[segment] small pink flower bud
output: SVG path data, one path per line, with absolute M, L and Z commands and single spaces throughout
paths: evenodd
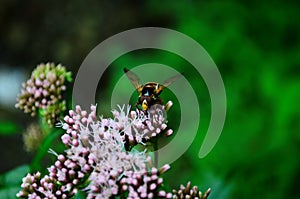
M 160 173 L 161 174 L 165 172 L 170 169 L 170 165 L 166 164 L 165 165 L 161 167 L 159 171 Z
M 171 136 L 173 134 L 173 130 L 172 129 L 168 129 L 166 133 L 166 136 Z

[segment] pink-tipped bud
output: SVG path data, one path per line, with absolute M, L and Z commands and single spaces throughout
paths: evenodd
M 58 155 L 57 159 L 62 162 L 66 161 L 65 160 L 65 156 L 61 154 L 59 155 Z
M 172 193 L 168 193 L 166 196 L 167 199 L 171 199 L 173 197 Z
M 78 105 L 76 105 L 75 109 L 77 113 L 81 113 L 81 107 Z
M 160 173 L 161 174 L 165 172 L 170 169 L 170 165 L 169 164 L 165 164 L 165 165 L 161 167 L 159 171 Z
M 166 192 L 164 191 L 159 191 L 158 194 L 158 196 L 163 197 L 165 197 L 166 196 Z
M 171 136 L 173 134 L 173 130 L 172 129 L 168 129 L 166 133 L 166 136 Z
M 171 107 L 173 104 L 173 102 L 172 101 L 168 101 L 165 107 L 165 110 L 168 111 Z
M 153 182 L 150 186 L 150 190 L 152 191 L 156 189 L 157 185 L 154 183 Z
M 92 112 L 96 112 L 97 106 L 98 105 L 91 105 L 90 109 L 91 109 Z
M 163 130 L 166 129 L 167 126 L 164 122 L 161 126 L 162 131 Z

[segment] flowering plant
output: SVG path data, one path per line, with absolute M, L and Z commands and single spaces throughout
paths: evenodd
M 90 110 L 82 110 L 79 105 L 72 110 L 56 125 L 64 130 L 61 140 L 65 147 L 64 152 L 59 154 L 50 148 L 50 152 L 56 156 L 56 162 L 48 168 L 48 173 L 43 175 L 39 172 L 28 174 L 23 179 L 21 190 L 17 193 L 17 197 L 24 198 L 72 198 L 79 194 L 83 194 L 87 199 L 110 198 L 208 198 L 210 188 L 203 195 L 196 186 L 192 187 L 189 181 L 186 186 L 181 185 L 180 189 L 169 192 L 164 189 L 162 174 L 168 170 L 171 166 L 165 165 L 160 168 L 153 161 L 147 150 L 138 151 L 134 146 L 139 145 L 145 145 L 162 136 L 171 136 L 173 131 L 167 128 L 166 111 L 173 105 L 170 101 L 165 105 L 154 105 L 147 111 L 131 110 L 129 105 L 119 106 L 118 110 L 112 110 L 113 118 L 105 118 L 96 114 L 97 105 L 91 105 Z M 63 111 L 65 106 L 61 100 L 60 92 L 66 88 L 62 85 L 64 76 L 70 78 L 70 73 L 66 72 L 60 65 L 48 64 L 39 66 L 24 86 L 22 92 L 18 99 L 17 107 L 35 116 L 37 109 L 42 109 L 42 116 L 49 125 L 60 117 L 56 113 Z M 49 106 L 52 110 L 49 118 Z M 54 104 L 63 104 L 61 107 Z
M 66 68 L 59 64 L 57 67 L 54 63 L 50 63 L 44 64 L 42 63 L 33 71 L 29 80 L 22 84 L 22 88 L 21 92 L 18 97 L 16 107 L 22 110 L 26 113 L 30 113 L 32 117 L 38 113 L 42 115 L 43 120 L 50 125 L 54 124 L 62 113 L 66 108 L 66 102 L 62 98 L 62 94 L 66 89 L 65 82 L 71 82 L 72 80 L 71 73 L 66 71 Z

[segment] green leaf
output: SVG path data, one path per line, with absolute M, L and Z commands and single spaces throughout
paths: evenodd
M 22 179 L 29 171 L 29 166 L 27 165 L 23 165 L 5 173 L 0 176 L 0 198 L 3 199 L 12 199 L 16 198 L 16 193 L 21 189 L 20 184 L 21 186 Z
M 8 121 L 0 121 L 0 135 L 9 135 L 16 134 L 18 130 L 18 128 L 16 124 L 12 122 Z
M 72 73 L 71 72 L 67 72 L 65 75 L 65 77 L 68 82 L 72 82 L 73 81 L 72 77 Z
M 31 170 L 35 170 L 34 171 L 38 170 L 42 170 L 41 166 L 41 162 L 45 155 L 49 153 L 48 152 L 50 148 L 51 145 L 58 136 L 62 134 L 59 133 L 62 131 L 58 130 L 54 130 L 47 135 L 43 141 L 43 142 L 39 148 L 39 149 L 36 154 L 36 155 L 33 160 L 30 166 Z
M 21 189 L 19 186 L 14 186 L 10 187 L 7 187 L 3 189 L 0 189 L 0 198 L 3 199 L 13 199 L 17 198 L 16 196 L 17 192 Z
M 78 192 L 74 197 L 74 199 L 85 199 L 86 198 L 86 194 L 84 192 L 80 191 L 78 191 Z
M 5 186 L 20 185 L 22 179 L 29 171 L 29 166 L 27 165 L 22 165 L 4 174 L 3 182 Z

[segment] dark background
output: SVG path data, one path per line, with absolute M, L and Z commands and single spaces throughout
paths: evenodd
M 1 0 L 0 5 L 0 63 L 1 85 L 0 118 L 0 170 L 2 174 L 20 165 L 29 163 L 34 155 L 24 152 L 21 133 L 33 119 L 14 108 L 15 97 L 7 99 L 2 96 L 7 96 L 12 92 L 18 93 L 20 87 L 9 89 L 12 82 L 3 78 L 16 73 L 19 81 L 29 78 L 31 71 L 40 63 L 49 61 L 63 64 L 76 75 L 77 70 L 85 57 L 94 47 L 107 38 L 122 31 L 137 27 L 154 26 L 170 28 L 186 34 L 200 43 L 210 55 L 218 67 L 225 84 L 228 109 L 225 127 L 217 144 L 211 153 L 203 159 L 198 159 L 198 152 L 202 142 L 196 141 L 180 159 L 171 165 L 172 169 L 165 175 L 166 188 L 175 188 L 189 180 L 203 189 L 212 187 L 211 198 L 300 198 L 298 187 L 300 172 L 300 121 L 300 110 L 299 106 L 300 96 L 300 47 L 300 19 L 298 2 L 288 1 L 216 1 L 212 2 L 206 1 L 134 1 L 130 2 L 116 1 L 33 1 Z M 205 103 L 201 108 L 202 125 L 196 140 L 202 139 L 210 117 L 209 97 L 207 91 L 198 95 Z M 131 66 L 154 60 L 158 57 L 136 53 L 125 59 Z M 110 80 L 118 69 L 112 68 L 103 82 L 102 86 L 109 94 Z M 176 64 L 183 63 L 170 55 L 164 62 Z M 103 109 L 109 112 L 108 105 L 104 102 Z M 193 85 L 196 80 L 190 80 Z

